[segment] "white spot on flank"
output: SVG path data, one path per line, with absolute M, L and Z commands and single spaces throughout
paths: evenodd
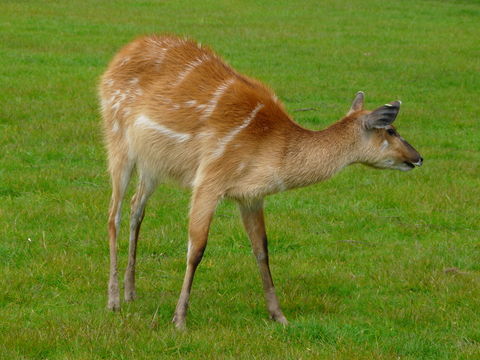
M 205 120 L 209 118 L 215 109 L 218 103 L 222 96 L 233 83 L 235 80 L 235 78 L 230 78 L 221 84 L 215 91 L 212 98 L 206 106 L 204 113 L 201 118 L 201 120 Z
M 245 119 L 242 124 L 235 128 L 227 134 L 224 138 L 219 141 L 219 146 L 213 154 L 213 157 L 216 158 L 220 157 L 224 152 L 226 147 L 240 131 L 247 127 L 256 116 L 259 111 L 265 106 L 259 102 L 257 105 Z
M 204 111 L 207 107 L 207 105 L 205 104 L 200 104 L 195 108 L 200 111 Z
M 128 63 L 130 59 L 130 57 L 125 57 L 120 64 L 120 66 L 122 66 Z
M 165 59 L 167 52 L 169 48 L 170 47 L 162 47 L 164 48 L 160 48 L 160 53 L 158 57 L 155 61 L 158 67 L 159 66 L 162 64 Z
M 210 131 L 203 131 L 199 133 L 196 136 L 200 138 L 207 138 L 212 136 L 214 134 Z
M 192 61 L 187 64 L 185 69 L 180 73 L 177 79 L 173 84 L 173 86 L 176 86 L 180 84 L 193 70 L 199 66 L 204 62 L 209 60 L 210 58 L 206 55 L 204 55 Z
M 189 140 L 192 136 L 189 134 L 177 132 L 155 122 L 150 119 L 146 116 L 142 114 L 137 118 L 135 122 L 135 126 L 141 127 L 158 131 L 160 133 L 166 136 L 179 141 L 179 142 L 183 142 Z
M 115 121 L 112 127 L 112 131 L 115 133 L 117 133 L 119 129 L 119 126 L 117 121 Z
M 185 102 L 185 106 L 190 107 L 192 107 L 196 105 L 197 103 L 197 101 L 195 100 L 190 100 Z
M 170 99 L 159 94 L 154 94 L 155 101 L 159 103 L 164 105 L 168 105 L 172 103 L 171 99 Z
M 125 100 L 126 96 L 126 94 L 122 93 L 124 94 L 120 94 L 118 99 L 111 107 L 115 112 L 116 113 L 124 100 Z
M 139 81 L 139 79 L 137 78 L 132 78 L 128 83 L 132 85 L 136 85 Z

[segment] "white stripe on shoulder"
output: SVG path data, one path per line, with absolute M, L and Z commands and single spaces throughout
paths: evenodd
M 211 99 L 206 106 L 203 113 L 201 117 L 201 120 L 205 120 L 209 118 L 215 109 L 219 101 L 223 95 L 227 90 L 234 82 L 236 78 L 230 78 L 222 83 L 215 91 L 212 98 Z
M 168 38 L 160 40 L 160 42 L 157 42 L 157 40 L 150 38 L 149 41 L 156 45 L 158 51 L 160 52 L 156 55 L 158 56 L 155 61 L 155 64 L 159 67 L 162 65 L 165 60 L 167 56 L 167 52 L 173 48 L 176 47 L 183 45 L 185 41 L 181 39 L 180 40 L 176 40 Z
M 187 64 L 185 69 L 181 72 L 179 74 L 177 79 L 173 84 L 174 87 L 180 84 L 192 71 L 203 63 L 211 59 L 208 56 L 204 54 L 203 56 L 199 57 L 192 61 Z
M 235 128 L 231 131 L 223 138 L 219 142 L 219 146 L 214 152 L 212 157 L 217 158 L 223 154 L 225 150 L 227 145 L 231 142 L 238 133 L 249 125 L 256 116 L 259 111 L 264 107 L 264 104 L 258 103 L 256 106 L 244 120 L 241 125 Z

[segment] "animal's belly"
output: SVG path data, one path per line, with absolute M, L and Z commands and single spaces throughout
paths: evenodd
M 139 172 L 152 177 L 159 181 L 172 180 L 182 187 L 190 188 L 197 172 L 199 160 L 199 142 L 193 137 L 174 137 L 166 135 L 152 134 L 152 129 L 138 128 L 132 128 L 128 133 L 128 141 L 131 153 L 135 160 Z

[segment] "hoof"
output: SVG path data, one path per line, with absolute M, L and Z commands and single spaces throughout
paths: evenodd
M 126 302 L 130 302 L 136 299 L 136 294 L 135 290 L 131 291 L 125 291 L 124 297 Z
M 271 314 L 271 316 L 270 316 L 272 320 L 281 324 L 285 326 L 288 325 L 288 321 L 283 314 L 279 313 L 281 314 Z
M 117 281 L 112 279 L 109 281 L 108 290 L 108 301 L 107 308 L 110 310 L 115 311 L 119 311 L 120 309 L 120 295 Z
M 117 299 L 113 300 L 109 300 L 107 307 L 110 310 L 115 312 L 120 310 L 120 301 Z
M 172 323 L 174 323 L 176 329 L 180 331 L 184 331 L 186 330 L 186 326 L 185 317 L 182 317 L 175 314 L 172 320 Z

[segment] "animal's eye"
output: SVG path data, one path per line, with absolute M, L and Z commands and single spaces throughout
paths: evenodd
M 394 129 L 389 128 L 388 130 L 387 128 L 387 133 L 392 136 L 394 136 L 396 134 Z

